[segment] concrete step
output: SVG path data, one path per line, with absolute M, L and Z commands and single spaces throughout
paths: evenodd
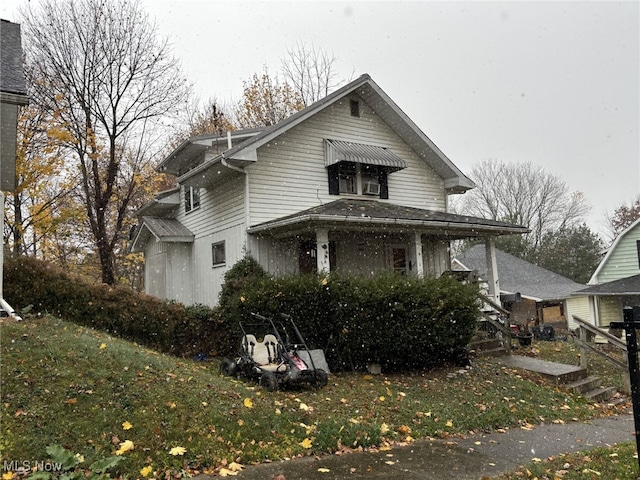
M 587 377 L 587 370 L 581 367 L 562 364 L 529 357 L 514 355 L 510 355 L 500 359 L 500 362 L 511 368 L 519 368 L 537 373 L 553 381 L 558 384 L 566 384 Z
M 567 383 L 566 386 L 568 389 L 575 393 L 585 393 L 594 390 L 598 388 L 602 385 L 602 380 L 598 377 L 589 376 L 584 378 Z
M 615 387 L 599 387 L 595 389 L 588 392 L 584 394 L 585 398 L 598 402 L 606 402 L 612 398 L 616 394 L 617 390 Z

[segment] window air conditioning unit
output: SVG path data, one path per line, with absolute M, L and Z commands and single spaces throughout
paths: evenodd
M 366 195 L 379 195 L 380 191 L 380 187 L 379 183 L 369 182 L 367 182 L 364 186 L 363 193 Z

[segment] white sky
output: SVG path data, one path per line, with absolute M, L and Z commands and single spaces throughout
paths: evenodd
M 489 158 L 505 161 L 530 161 L 561 177 L 572 191 L 582 191 L 593 208 L 588 224 L 597 231 L 604 231 L 605 214 L 640 193 L 640 2 L 369 2 L 267 2 L 143 0 L 144 7 L 157 20 L 161 35 L 169 36 L 185 73 L 203 99 L 215 98 L 222 102 L 240 98 L 243 82 L 267 65 L 272 74 L 278 73 L 283 55 L 298 42 L 307 42 L 332 53 L 338 58 L 337 67 L 344 78 L 368 74 L 463 172 L 468 173 L 475 162 Z M 17 6 L 29 1 L 4 0 L 0 8 L 0 17 L 17 22 Z

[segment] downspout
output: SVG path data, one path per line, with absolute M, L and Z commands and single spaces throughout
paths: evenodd
M 3 263 L 4 243 L 3 239 L 0 243 L 0 309 L 4 310 L 8 315 L 9 317 L 13 317 L 16 321 L 21 321 L 22 319 L 10 305 L 4 300 L 3 293 L 3 269 L 4 265 Z M 5 198 L 4 193 L 0 190 L 0 235 L 4 228 L 4 214 Z
M 222 152 L 221 159 L 221 164 L 225 167 L 241 173 L 245 175 L 244 190 L 245 229 L 243 233 L 245 248 L 248 249 L 248 236 L 247 231 L 251 225 L 250 220 L 249 186 L 249 173 L 244 169 L 229 164 L 226 160 Z M 228 150 L 232 148 L 232 142 L 231 133 L 229 130 L 227 133 Z

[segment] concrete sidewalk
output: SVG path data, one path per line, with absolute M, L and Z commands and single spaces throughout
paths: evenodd
M 561 425 L 547 425 L 537 426 L 529 430 L 518 428 L 508 430 L 504 433 L 481 434 L 464 439 L 417 441 L 410 445 L 379 452 L 362 452 L 316 458 L 312 457 L 247 467 L 234 478 L 248 480 L 269 480 L 281 474 L 288 480 L 306 480 L 381 479 L 400 478 L 410 480 L 441 480 L 445 478 L 465 480 L 477 480 L 485 476 L 492 476 L 512 470 L 521 465 L 528 463 L 534 458 L 544 459 L 550 456 L 634 440 L 634 424 L 632 414 L 621 414 L 616 416 L 584 422 L 577 422 Z M 203 475 L 198 477 L 203 480 L 209 477 Z

